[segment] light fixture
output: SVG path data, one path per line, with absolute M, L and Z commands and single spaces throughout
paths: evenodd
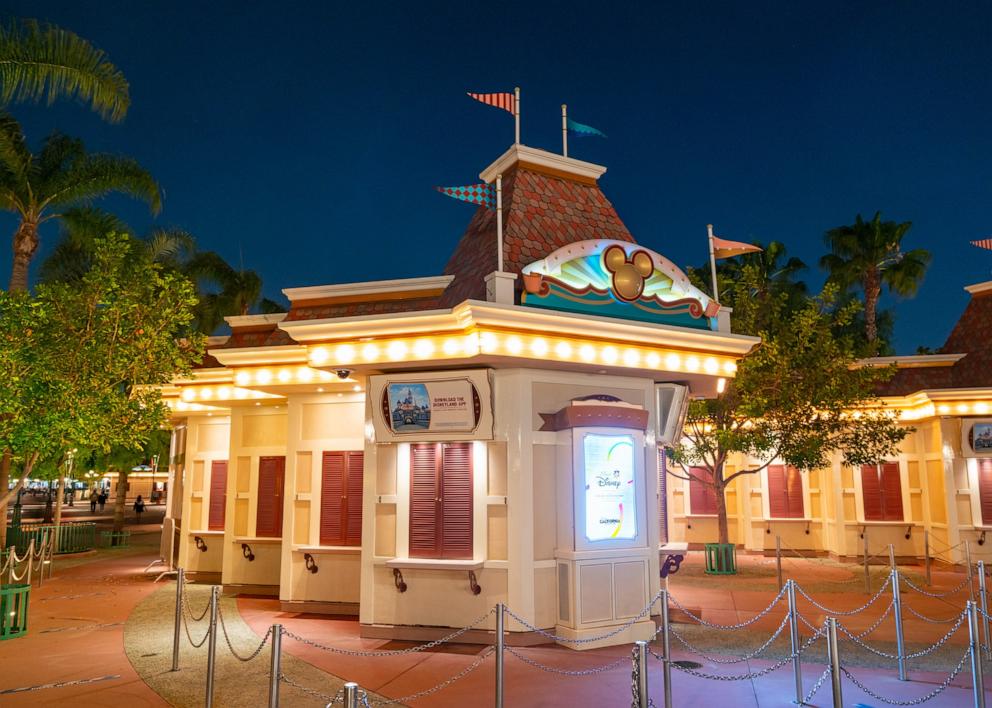
M 282 369 L 277 373 L 277 378 L 280 383 L 288 383 L 292 377 L 291 372 L 287 369 Z
M 585 362 L 591 362 L 595 357 L 595 350 L 592 346 L 588 344 L 583 344 L 579 349 L 579 355 L 581 359 Z
M 266 369 L 261 369 L 256 372 L 255 379 L 258 384 L 265 385 L 271 382 L 272 378 L 271 370 Z
M 354 360 L 356 353 L 353 346 L 345 344 L 346 345 L 339 345 L 335 351 L 335 358 L 338 363 L 343 364 L 349 364 Z
M 235 378 L 235 382 L 240 386 L 247 386 L 250 382 L 250 374 L 246 371 L 241 371 L 236 374 Z
M 361 354 L 366 361 L 373 361 L 379 358 L 379 347 L 370 343 L 363 346 Z
M 316 347 L 310 351 L 310 359 L 314 364 L 321 365 L 327 362 L 329 358 L 329 354 L 326 348 L 322 347 Z
M 362 390 L 360 385 L 357 384 L 353 386 L 353 391 L 355 392 L 359 392 Z

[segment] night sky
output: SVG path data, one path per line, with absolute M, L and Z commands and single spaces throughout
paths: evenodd
M 992 236 L 992 63 L 989 56 L 992 10 L 989 3 L 790 3 L 680 4 L 616 3 L 209 3 L 7 1 L 5 13 L 51 21 L 79 33 L 106 51 L 131 82 L 132 106 L 124 124 L 110 125 L 76 104 L 12 107 L 34 145 L 53 128 L 85 138 L 89 149 L 133 155 L 153 172 L 165 190 L 165 206 L 156 223 L 185 227 L 201 244 L 262 273 L 270 297 L 287 287 L 440 274 L 474 208 L 441 196 L 431 187 L 469 183 L 513 141 L 513 117 L 470 100 L 463 92 L 522 89 L 522 143 L 560 151 L 560 103 L 568 103 L 571 117 L 608 133 L 608 140 L 569 141 L 572 156 L 609 167 L 600 184 L 637 240 L 684 266 L 706 262 L 705 223 L 715 223 L 717 235 L 737 240 L 780 240 L 810 265 L 809 281 L 819 285 L 824 230 L 882 210 L 883 218 L 914 222 L 903 244 L 933 251 L 932 268 L 917 298 L 897 303 L 897 351 L 941 344 L 967 301 L 964 285 L 992 279 L 992 253 L 970 246 L 967 241 Z M 143 207 L 116 198 L 104 201 L 142 232 L 154 223 Z M 9 246 L 0 250 L 4 285 L 9 271 Z M 15 220 L 2 214 L 0 232 L 12 233 Z M 43 248 L 53 245 L 55 231 L 45 230 Z

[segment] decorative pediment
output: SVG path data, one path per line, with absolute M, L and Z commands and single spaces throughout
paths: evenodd
M 573 243 L 558 249 L 546 257 L 523 268 L 522 273 L 524 291 L 521 302 L 530 306 L 705 329 L 716 329 L 714 320 L 720 306 L 704 293 L 692 285 L 684 272 L 663 256 L 636 244 L 617 240 L 599 239 Z

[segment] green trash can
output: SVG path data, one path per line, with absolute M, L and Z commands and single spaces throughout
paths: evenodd
M 735 544 L 713 543 L 704 544 L 705 556 L 705 572 L 708 574 L 717 574 L 721 575 L 730 574 L 736 574 L 736 549 Z
M 28 626 L 28 612 L 30 585 L 22 584 L 6 584 L 0 586 L 0 640 L 14 639 L 26 634 Z

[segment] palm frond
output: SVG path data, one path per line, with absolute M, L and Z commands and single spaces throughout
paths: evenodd
M 74 33 L 52 25 L 40 23 L 34 20 L 13 21 L 0 28 L 0 103 L 46 100 L 49 105 L 58 99 L 76 99 L 89 104 L 92 110 L 111 122 L 118 122 L 124 118 L 130 104 L 129 86 L 122 72 L 107 58 L 105 53 Z
M 152 261 L 165 264 L 177 269 L 192 256 L 196 248 L 196 241 L 192 234 L 182 229 L 156 227 L 143 240 L 146 247 L 147 254 Z
M 145 202 L 149 205 L 153 213 L 157 214 L 161 207 L 161 195 L 159 186 L 149 172 L 133 159 L 99 154 L 86 157 L 73 163 L 68 170 L 52 175 L 51 179 L 39 186 L 39 196 L 44 207 L 88 205 L 95 199 L 112 193 L 124 194 Z
M 22 128 L 12 116 L 6 113 L 0 113 L 0 169 L 10 177 L 12 182 L 21 181 L 31 167 L 32 159 Z M 9 180 L 3 179 L 4 183 Z

